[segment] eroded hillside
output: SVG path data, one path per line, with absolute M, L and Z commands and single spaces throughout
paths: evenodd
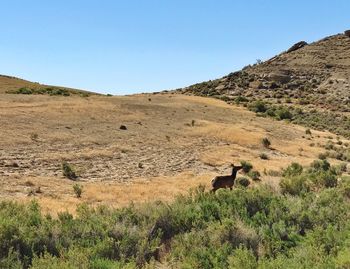
M 346 136 L 350 136 L 350 37 L 344 34 L 331 36 L 310 44 L 301 41 L 286 51 L 264 62 L 259 62 L 240 71 L 232 73 L 220 79 L 196 84 L 180 90 L 185 93 L 206 96 L 210 96 L 220 98 L 230 103 L 239 103 L 249 107 L 255 100 L 263 100 L 267 106 L 265 111 L 259 111 L 264 115 L 280 118 L 276 110 L 289 110 L 290 114 L 285 118 L 296 123 L 322 130 L 325 129 Z

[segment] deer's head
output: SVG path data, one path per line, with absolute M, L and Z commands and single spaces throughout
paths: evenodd
M 238 171 L 244 167 L 242 166 L 236 166 L 233 164 L 231 164 L 231 168 L 232 167 L 234 171 Z

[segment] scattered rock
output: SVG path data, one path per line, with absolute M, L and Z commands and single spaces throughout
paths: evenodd
M 287 53 L 289 53 L 293 51 L 295 51 L 307 45 L 308 45 L 308 43 L 304 41 L 301 41 L 295 44 L 287 50 Z
M 127 127 L 124 125 L 122 125 L 118 128 L 121 130 L 127 130 Z
M 9 167 L 18 168 L 19 166 L 20 165 L 16 162 L 13 162 L 5 164 L 5 167 Z

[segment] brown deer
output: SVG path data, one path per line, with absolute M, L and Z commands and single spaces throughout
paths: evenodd
M 223 176 L 217 176 L 211 181 L 213 189 L 210 191 L 214 192 L 218 189 L 222 188 L 226 188 L 229 187 L 231 191 L 238 171 L 244 167 L 240 166 L 236 166 L 233 164 L 231 164 L 232 168 L 232 173 L 231 175 Z

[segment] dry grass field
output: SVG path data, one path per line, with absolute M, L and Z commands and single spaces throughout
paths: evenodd
M 84 202 L 91 205 L 105 204 L 111 206 L 118 207 L 133 203 L 161 200 L 168 201 L 178 194 L 187 192 L 200 184 L 205 184 L 209 190 L 211 178 L 216 175 L 229 173 L 229 163 L 238 163 L 242 160 L 250 161 L 261 174 L 261 182 L 278 186 L 277 178 L 268 175 L 268 170 L 278 170 L 295 161 L 305 165 L 317 158 L 318 154 L 325 151 L 323 146 L 332 134 L 312 130 L 312 136 L 305 134 L 305 128 L 285 122 L 259 117 L 243 108 L 230 105 L 215 99 L 174 94 L 148 94 L 118 97 L 96 96 L 85 97 L 75 96 L 64 97 L 58 96 L 0 94 L 0 198 L 26 202 L 32 199 L 37 199 L 45 211 L 55 213 L 66 210 L 74 212 L 76 205 Z M 72 165 L 79 175 L 77 182 L 64 178 L 61 163 L 65 161 Z M 76 198 L 72 189 L 76 182 L 83 186 L 82 198 Z M 271 141 L 271 149 L 263 148 L 261 141 L 265 136 Z M 258 156 L 264 152 L 269 160 L 263 160 Z M 121 130 L 120 125 L 125 125 L 128 130 Z

